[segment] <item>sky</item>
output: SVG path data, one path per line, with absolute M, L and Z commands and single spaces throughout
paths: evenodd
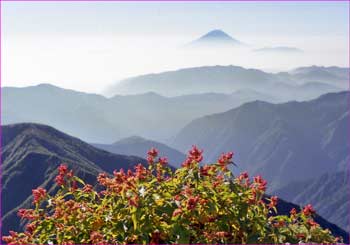
M 100 93 L 109 85 L 128 77 L 183 68 L 210 65 L 236 65 L 273 72 L 289 70 L 299 66 L 317 65 L 330 66 L 349 66 L 349 2 L 191 2 L 10 2 L 2 2 L 2 45 L 1 49 L 2 69 L 2 86 L 27 86 L 42 83 L 50 83 L 58 86 L 82 91 Z M 183 46 L 213 29 L 220 29 L 247 45 L 243 47 L 228 50 L 206 49 L 187 49 Z M 255 49 L 279 46 L 295 47 L 304 50 L 302 54 L 265 54 L 254 52 Z

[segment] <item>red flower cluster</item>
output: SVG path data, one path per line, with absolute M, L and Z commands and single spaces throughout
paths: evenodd
M 309 204 L 305 206 L 303 210 L 303 214 L 306 216 L 309 216 L 315 213 L 315 211 L 312 205 L 310 204 Z
M 175 217 L 181 214 L 182 213 L 182 209 L 180 208 L 176 209 L 173 211 L 173 212 L 172 216 Z
M 272 196 L 270 200 L 270 202 L 268 206 L 270 207 L 268 208 L 272 208 L 276 206 L 278 202 L 278 197 L 276 196 Z
M 138 207 L 139 203 L 138 205 L 139 199 L 139 197 L 137 196 L 133 196 L 135 197 L 128 198 L 129 202 L 130 207 L 131 206 Z
M 26 225 L 26 231 L 30 233 L 33 233 L 36 228 L 36 225 L 34 223 L 30 223 Z
M 249 178 L 249 176 L 247 172 L 244 172 L 242 173 L 238 176 L 239 181 L 240 179 L 241 181 Z
M 238 179 L 239 183 L 240 184 L 245 187 L 248 187 L 250 184 L 249 176 L 247 172 L 244 172 L 240 174 L 237 179 Z
M 318 226 L 319 224 L 312 219 L 308 219 L 307 221 L 308 222 L 306 223 L 312 227 Z
M 73 176 L 73 172 L 72 170 L 68 172 L 68 168 L 66 164 L 61 164 L 58 169 L 59 173 L 56 177 L 55 180 L 57 184 L 58 185 L 60 186 L 65 185 L 65 176 L 69 177 L 67 178 L 72 178 Z
M 108 178 L 107 179 L 107 174 L 105 173 L 99 173 L 98 177 L 97 178 L 98 183 L 102 185 L 107 186 Z
M 195 208 L 199 200 L 199 196 L 195 196 L 197 197 L 190 197 L 187 202 L 187 209 L 190 210 L 196 209 Z
M 275 228 L 276 227 L 277 228 L 284 227 L 286 224 L 284 220 L 281 220 L 273 224 Z
M 213 171 L 215 171 L 215 167 L 207 165 L 204 165 L 204 166 L 200 168 L 200 174 L 203 176 L 210 176 L 210 172 Z
M 293 207 L 290 211 L 290 215 L 293 216 L 295 216 L 297 214 L 297 210 L 294 208 Z
M 160 157 L 159 159 L 159 163 L 163 166 L 167 165 L 168 163 L 168 159 L 165 157 Z
M 202 156 L 203 150 L 198 150 L 197 146 L 193 145 L 191 150 L 188 153 L 188 154 L 187 158 L 182 165 L 182 167 L 190 168 L 193 163 L 193 162 L 198 163 L 200 163 L 203 159 L 203 154 Z
M 147 160 L 149 164 L 153 164 L 154 163 L 154 159 L 158 156 L 158 150 L 154 148 L 152 148 L 148 151 L 147 156 L 148 154 Z
M 267 181 L 263 179 L 260 175 L 256 176 L 254 178 L 254 184 L 253 182 L 252 187 L 256 187 L 257 189 L 261 191 L 265 191 L 266 189 Z
M 87 184 L 83 187 L 82 191 L 85 193 L 89 193 L 92 192 L 93 187 L 91 186 L 93 185 Z
M 147 174 L 147 169 L 141 164 L 137 164 L 139 165 L 135 166 L 135 177 L 140 180 L 144 180 L 146 178 Z M 117 175 L 118 177 L 121 175 Z
M 34 210 L 30 209 L 19 209 L 17 214 L 20 218 L 24 219 L 33 220 L 37 218 L 39 216 L 37 215 L 36 215 Z
M 18 238 L 18 233 L 13 231 L 9 231 L 10 235 L 8 236 L 4 236 L 3 235 L 2 240 L 8 244 L 20 244 L 25 243 L 21 241 L 23 240 Z
M 36 188 L 38 189 L 34 189 L 32 190 L 33 198 L 34 198 L 33 203 L 36 204 L 40 202 L 40 201 L 46 197 L 46 193 L 47 194 L 45 189 L 41 188 Z
M 213 184 L 213 188 L 214 186 L 215 188 L 223 183 L 224 177 L 221 173 L 220 175 L 216 176 L 216 179 Z
M 231 163 L 233 162 L 231 161 L 233 157 L 234 153 L 233 152 L 230 152 L 226 153 L 222 153 L 222 154 L 218 160 L 219 165 L 221 166 L 222 170 L 227 170 L 227 166 L 230 162 Z

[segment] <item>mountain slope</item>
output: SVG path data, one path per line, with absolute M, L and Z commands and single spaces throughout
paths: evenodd
M 229 111 L 200 118 L 195 120 L 184 128 L 177 136 L 171 146 L 183 151 L 193 144 L 195 144 L 204 149 L 210 149 L 210 153 L 205 154 L 207 161 L 213 161 L 223 152 L 233 150 L 237 152 L 236 161 L 241 171 L 245 169 L 254 174 L 261 174 L 270 181 L 271 190 L 281 187 L 289 182 L 308 179 L 322 174 L 329 171 L 344 170 L 349 156 L 348 123 L 350 119 L 348 106 L 349 92 L 339 92 L 322 96 L 315 100 L 304 102 L 292 102 L 281 104 L 272 104 L 259 101 L 248 103 Z
M 282 198 L 291 202 L 296 203 L 301 205 L 305 205 L 309 203 L 313 204 L 318 213 L 331 222 L 337 224 L 345 230 L 350 231 L 350 223 L 349 218 L 350 202 L 348 198 L 350 193 L 350 181 L 348 172 L 342 171 L 343 172 L 327 173 L 319 177 L 308 180 L 297 182 L 293 182 L 274 192 L 276 194 Z
M 65 134 L 51 127 L 43 125 L 25 123 L 2 126 L 2 200 L 3 232 L 17 228 L 19 221 L 16 215 L 19 206 L 28 206 L 31 201 L 29 197 L 33 188 L 40 186 L 44 187 L 52 191 L 54 180 L 57 174 L 57 167 L 62 163 L 67 163 L 74 171 L 79 176 L 88 182 L 95 183 L 96 175 L 100 172 L 111 172 L 115 169 L 123 168 L 127 169 L 138 163 L 147 163 L 141 158 L 114 154 L 101 150 L 97 149 L 78 139 Z
M 182 162 L 186 159 L 186 155 L 177 150 L 171 148 L 164 144 L 154 141 L 145 139 L 141 137 L 134 136 L 132 137 L 126 138 L 109 145 L 105 144 L 92 144 L 96 147 L 113 153 L 117 153 L 125 155 L 132 155 L 142 157 L 144 157 L 148 150 L 154 147 L 159 150 L 160 155 L 167 157 L 171 165 L 176 167 L 180 167 Z

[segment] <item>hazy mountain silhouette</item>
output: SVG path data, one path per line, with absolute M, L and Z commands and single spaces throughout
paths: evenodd
M 322 78 L 322 74 L 318 77 L 312 76 L 308 73 L 290 73 L 286 72 L 277 74 L 264 72 L 256 69 L 248 69 L 237 66 L 206 66 L 202 67 L 188 68 L 154 74 L 148 74 L 129 78 L 116 83 L 105 90 L 105 94 L 109 95 L 120 94 L 135 94 L 149 92 L 154 92 L 166 96 L 175 96 L 187 94 L 202 93 L 230 93 L 237 90 L 244 89 L 249 89 L 278 98 L 282 100 L 300 100 L 311 99 L 328 92 L 335 92 L 349 87 L 346 78 L 339 76 L 333 76 L 330 81 L 328 75 Z M 325 88 L 315 88 L 312 92 L 306 91 L 299 86 L 309 82 L 327 83 L 329 87 Z
M 349 159 L 349 141 L 347 137 L 349 121 L 349 92 L 342 92 L 323 95 L 317 99 L 305 102 L 290 102 L 282 104 L 273 104 L 259 101 L 247 103 L 235 109 L 226 112 L 203 117 L 195 120 L 185 127 L 177 136 L 171 146 L 182 151 L 195 144 L 204 149 L 211 149 L 204 155 L 208 161 L 214 161 L 222 152 L 233 150 L 237 152 L 236 159 L 240 171 L 246 170 L 253 174 L 261 174 L 267 178 L 270 183 L 271 190 L 278 188 L 292 181 L 300 181 L 309 179 L 327 172 L 333 172 L 339 170 L 344 170 Z
M 17 215 L 18 208 L 26 206 L 28 207 L 32 201 L 30 197 L 33 189 L 39 186 L 44 187 L 51 191 L 54 191 L 54 179 L 57 174 L 57 167 L 62 163 L 66 163 L 74 170 L 75 174 L 90 183 L 95 183 L 98 172 L 107 172 L 112 173 L 113 170 L 122 168 L 127 169 L 139 163 L 147 164 L 145 160 L 141 158 L 110 153 L 96 148 L 78 139 L 63 133 L 49 126 L 37 124 L 24 123 L 22 124 L 6 125 L 2 127 L 2 216 L 2 231 L 6 233 L 11 229 L 17 229 L 20 221 Z
M 174 149 L 162 143 L 157 142 L 152 140 L 148 140 L 137 136 L 132 136 L 134 137 L 129 137 L 118 141 L 112 144 L 92 144 L 96 147 L 113 153 L 117 153 L 125 155 L 132 155 L 141 157 L 145 157 L 147 152 L 150 148 L 154 147 L 159 150 L 159 154 L 162 156 L 166 156 L 171 164 L 176 167 L 180 167 L 182 162 L 186 159 L 186 155 L 177 150 Z
M 242 90 L 229 94 L 222 94 L 212 93 L 181 96 L 169 98 L 151 92 L 143 94 L 123 96 L 119 95 L 109 98 L 98 95 L 78 92 L 61 88 L 46 84 L 22 88 L 14 88 L 8 87 L 2 88 L 2 122 L 6 124 L 24 122 L 33 122 L 47 124 L 65 132 L 76 136 L 88 142 L 105 143 L 110 143 L 116 140 L 135 135 L 163 141 L 172 137 L 187 124 L 198 117 L 218 112 L 222 112 L 242 104 L 242 103 L 258 99 L 270 101 L 278 101 L 274 98 L 251 90 Z
M 306 81 L 309 82 L 315 81 L 327 83 L 333 85 L 340 87 L 344 89 L 349 89 L 349 75 L 350 73 L 349 68 L 345 68 L 333 66 L 329 67 L 319 66 L 310 66 L 308 67 L 300 67 L 293 70 L 290 73 L 294 79 L 304 82 Z

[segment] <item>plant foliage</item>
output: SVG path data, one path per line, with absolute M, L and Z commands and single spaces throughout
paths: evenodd
M 156 149 L 151 149 L 148 153 L 149 166 L 147 168 L 140 164 L 125 173 L 123 169 L 114 172 L 112 176 L 102 172 L 97 179 L 99 185 L 95 188 L 79 179 L 64 164 L 59 167 L 56 182 L 60 187 L 56 194 L 51 197 L 44 188 L 33 189 L 33 209 L 20 209 L 18 215 L 27 221 L 25 231 L 20 233 L 11 231 L 9 236 L 2 237 L 7 244 L 91 244 L 172 243 L 234 243 L 238 244 L 251 243 L 335 243 L 339 241 L 329 231 L 322 228 L 313 220 L 314 210 L 311 205 L 307 205 L 300 213 L 292 209 L 289 216 L 276 215 L 277 197 L 265 198 L 266 182 L 260 175 L 250 179 L 246 172 L 234 177 L 227 167 L 232 161 L 233 153 L 222 154 L 217 163 L 200 166 L 203 152 L 194 146 L 189 152 L 188 156 L 182 167 L 174 172 L 167 166 L 167 158 L 159 157 Z

